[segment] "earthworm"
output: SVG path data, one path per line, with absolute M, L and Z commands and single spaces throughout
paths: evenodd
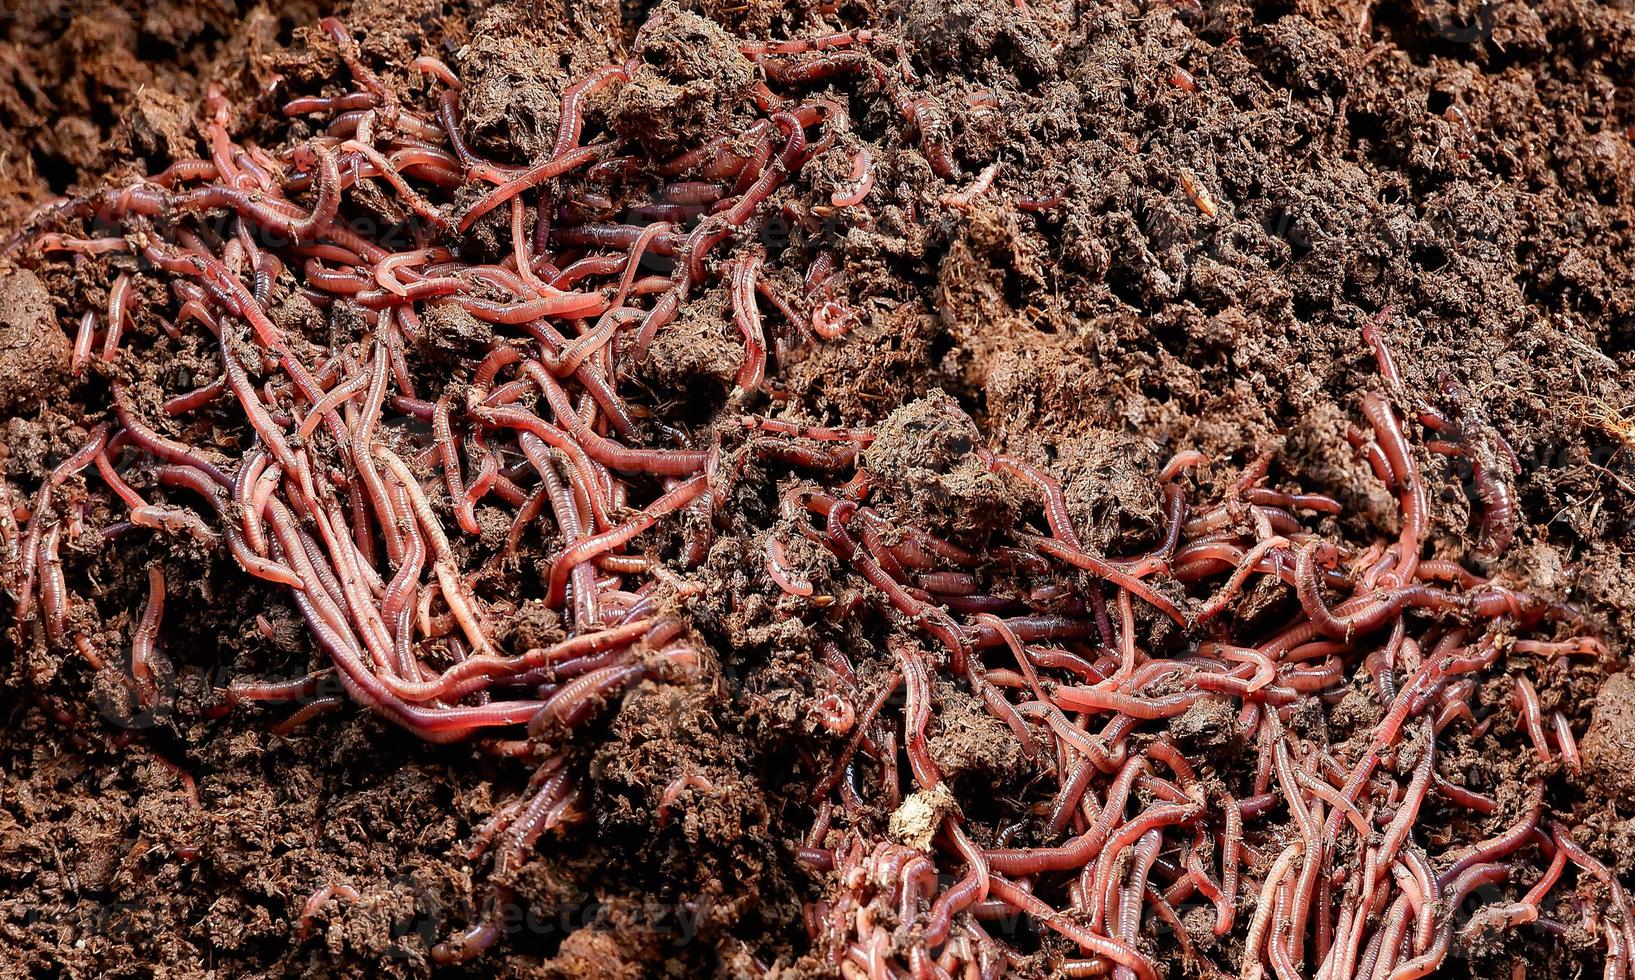
M 1374 429 L 1377 443 L 1384 453 L 1400 490 L 1402 502 L 1402 529 L 1399 540 L 1397 568 L 1390 574 L 1396 583 L 1405 584 L 1413 578 L 1420 557 L 1419 546 L 1424 537 L 1427 505 L 1424 486 L 1420 479 L 1405 437 L 1394 412 L 1379 394 L 1371 393 L 1363 398 L 1363 411 Z
M 1551 762 L 1551 755 L 1546 738 L 1542 712 L 1537 694 L 1530 680 L 1523 676 L 1517 676 L 1513 683 L 1514 693 L 1513 702 L 1519 713 L 1540 762 L 1547 765 Z
M 868 45 L 873 39 L 873 32 L 867 29 L 856 29 L 776 42 L 757 42 L 747 41 L 739 43 L 739 50 L 745 55 L 753 59 L 772 54 L 798 54 L 816 50 L 829 50 L 857 45 L 861 46 Z
M 523 365 L 525 371 L 545 393 L 548 402 L 570 437 L 578 443 L 584 453 L 615 472 L 636 472 L 665 477 L 688 477 L 703 469 L 705 452 L 684 450 L 654 450 L 624 447 L 596 432 L 574 412 L 561 386 L 536 362 L 529 361 Z M 551 438 L 541 435 L 549 443 Z
M 367 389 L 372 381 L 369 371 L 366 369 L 355 374 L 330 390 L 312 406 L 297 429 L 297 435 L 304 440 L 310 438 L 312 433 L 327 414 L 334 411 Z
M 1198 92 L 1198 86 L 1196 81 L 1190 73 L 1178 65 L 1171 65 L 1166 75 L 1166 81 L 1173 87 L 1184 92 L 1193 93 Z
M 469 534 L 479 534 L 481 529 L 477 524 L 474 513 L 464 505 L 466 493 L 458 452 L 451 429 L 449 396 L 445 393 L 435 404 L 432 424 L 433 435 L 449 498 L 456 506 L 457 520 L 462 530 Z
M 762 322 L 755 298 L 755 284 L 761 261 L 759 254 L 752 251 L 744 255 L 733 267 L 731 274 L 731 293 L 735 319 L 745 339 L 745 356 L 734 380 L 738 388 L 747 392 L 753 392 L 761 386 L 766 370 L 766 345 Z
M 469 207 L 456 226 L 456 230 L 463 234 L 478 220 L 498 206 L 505 203 L 515 196 L 595 160 L 602 150 L 593 146 L 569 150 L 560 154 L 555 154 L 548 160 L 513 176 Z
M 868 64 L 867 55 L 861 51 L 834 50 L 823 52 L 804 58 L 786 56 L 776 57 L 759 57 L 757 62 L 769 81 L 780 85 L 797 86 L 859 70 Z M 804 52 L 792 52 L 786 54 L 798 54 Z
M 411 60 L 410 67 L 415 70 L 439 79 L 450 89 L 459 89 L 463 86 L 455 73 L 445 62 L 438 58 L 426 55 L 420 55 Z
M 1438 886 L 1444 888 L 1466 870 L 1484 863 L 1500 860 L 1526 845 L 1539 823 L 1544 808 L 1542 788 L 1535 784 L 1534 789 L 1535 803 L 1517 822 L 1493 837 L 1460 850 L 1446 869 L 1439 873 Z
M 1027 212 L 1036 213 L 1052 211 L 1062 206 L 1068 198 L 1068 190 L 1064 187 L 1042 197 L 1018 197 L 1015 203 L 1019 209 Z
M 111 362 L 115 357 L 124 328 L 128 320 L 131 284 L 130 276 L 122 273 L 116 280 L 109 293 L 107 316 L 107 327 L 101 357 L 104 362 Z
M 1186 168 L 1180 168 L 1179 177 L 1182 188 L 1193 205 L 1206 217 L 1213 218 L 1218 215 L 1218 208 L 1209 190 L 1198 176 Z
M 1417 980 L 1437 969 L 1446 958 L 1451 944 L 1453 927 L 1451 922 L 1444 922 L 1437 932 L 1436 937 L 1426 952 L 1397 966 L 1389 975 L 1392 980 Z M 1484 864 L 1467 869 L 1443 887 L 1443 902 L 1448 907 L 1457 907 L 1477 888 L 1504 880 L 1509 874 L 1509 870 L 1500 865 Z
M 853 155 L 848 185 L 837 189 L 831 195 L 831 204 L 837 207 L 850 207 L 860 204 L 866 198 L 873 186 L 875 177 L 873 163 L 867 147 L 863 146 Z
M 1552 714 L 1552 725 L 1557 743 L 1569 770 L 1576 775 L 1581 771 L 1582 762 L 1576 739 L 1565 715 L 1558 711 Z
M 996 897 L 1025 913 L 1041 920 L 1044 924 L 1079 946 L 1083 950 L 1128 968 L 1141 980 L 1157 980 L 1157 973 L 1152 963 L 1128 945 L 1093 933 L 1078 926 L 1052 910 L 1041 900 L 1018 887 L 1002 874 L 990 874 L 990 893 Z
M 1123 851 L 1131 847 L 1148 834 L 1192 820 L 1199 814 L 1201 807 L 1194 803 L 1184 804 L 1158 804 L 1150 807 L 1111 834 L 1102 847 L 1096 860 L 1093 881 L 1102 885 L 1092 889 L 1089 921 L 1092 928 L 1103 929 L 1109 925 L 1105 898 L 1115 883 L 1111 876 L 1115 862 Z
M 414 213 L 426 219 L 439 228 L 447 227 L 450 223 L 442 210 L 430 202 L 409 184 L 405 177 L 393 163 L 373 147 L 354 139 L 345 141 L 340 146 L 341 151 L 359 153 L 373 166 L 377 174 L 387 181 Z
M 549 574 L 549 590 L 547 596 L 547 605 L 561 605 L 568 573 L 574 567 L 592 559 L 597 555 L 621 546 L 635 536 L 650 527 L 660 518 L 681 508 L 707 489 L 707 479 L 701 475 L 680 483 L 631 520 L 602 534 L 584 540 L 567 549 L 553 560 Z
M 339 711 L 344 705 L 344 700 L 336 695 L 314 699 L 304 704 L 285 718 L 269 727 L 270 731 L 278 735 L 287 736 L 318 716 Z
M 814 706 L 814 711 L 821 727 L 837 735 L 844 735 L 852 731 L 856 722 L 856 712 L 851 702 L 841 694 L 831 692 L 817 701 Z
M 1277 888 L 1289 873 L 1295 861 L 1301 857 L 1302 845 L 1298 841 L 1289 844 L 1279 855 L 1264 879 L 1256 907 L 1245 942 L 1240 974 L 1248 980 L 1257 980 L 1265 974 L 1258 952 L 1265 940 L 1271 921 Z
M 140 621 L 132 636 L 131 657 L 131 673 L 144 708 L 152 708 L 156 702 L 158 694 L 153 678 L 152 665 L 166 598 L 166 585 L 162 569 L 155 565 L 148 568 L 149 597 Z
M 811 321 L 813 332 L 822 339 L 830 341 L 837 340 L 849 333 L 855 321 L 855 316 L 848 307 L 838 301 L 827 301 L 814 306 Z
M 208 186 L 178 193 L 168 202 L 171 207 L 184 211 L 224 207 L 234 209 L 243 219 L 253 222 L 267 232 L 298 242 L 313 242 L 328 229 L 335 218 L 340 201 L 340 179 L 334 154 L 321 144 L 313 143 L 306 150 L 316 167 L 318 196 L 311 211 L 304 215 L 289 213 L 272 204 L 264 202 L 242 190 L 220 186 Z
M 1557 642 L 1522 639 L 1517 639 L 1511 644 L 1511 649 L 1518 653 L 1549 656 L 1585 656 L 1599 658 L 1607 655 L 1607 647 L 1598 639 L 1590 635 Z
M 347 884 L 341 883 L 322 886 L 313 892 L 304 903 L 297 919 L 296 937 L 303 940 L 310 935 L 314 919 L 325 904 L 335 897 L 350 902 L 357 902 L 361 896 L 354 888 Z
M 70 358 L 70 373 L 77 376 L 82 373 L 87 362 L 93 345 L 96 322 L 96 313 L 88 309 L 81 318 Z
M 667 784 L 662 792 L 656 808 L 657 826 L 662 829 L 666 825 L 670 811 L 686 790 L 691 789 L 707 793 L 715 790 L 715 785 L 707 778 L 697 773 L 689 773 L 678 777 Z
M 776 536 L 770 534 L 765 538 L 766 565 L 769 576 L 782 590 L 791 595 L 804 598 L 813 595 L 814 588 L 811 582 L 793 572 L 789 567 L 783 544 Z
M 962 210 L 969 210 L 974 200 L 984 194 L 991 188 L 1000 168 L 1000 164 L 996 162 L 984 168 L 970 186 L 962 191 L 943 195 L 939 200 L 943 205 Z

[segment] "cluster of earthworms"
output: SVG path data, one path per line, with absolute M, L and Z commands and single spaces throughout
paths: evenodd
M 1382 392 L 1368 393 L 1361 406 L 1371 432 L 1355 440 L 1400 504 L 1398 538 L 1359 549 L 1311 530 L 1339 501 L 1268 486 L 1269 456 L 1253 462 L 1215 500 L 1192 502 L 1183 486 L 1202 455 L 1180 452 L 1155 477 L 1167 507 L 1167 532 L 1154 550 L 1122 559 L 1099 554 L 1080 540 L 1059 482 L 1050 473 L 975 445 L 982 463 L 1033 488 L 1041 533 L 1007 530 L 979 551 L 887 519 L 868 504 L 876 481 L 862 469 L 836 492 L 796 484 L 782 498 L 792 526 L 851 570 L 898 629 L 868 669 L 830 642 L 820 669 L 836 692 L 815 710 L 844 746 L 817 773 L 815 822 L 800 857 L 827 880 L 823 899 L 807 910 L 810 938 L 845 977 L 1000 976 L 1012 968 L 1069 977 L 1259 976 L 1411 980 L 1439 969 L 1460 942 L 1526 925 L 1556 936 L 1579 924 L 1605 940 L 1608 978 L 1627 976 L 1635 921 L 1618 878 L 1547 814 L 1543 773 L 1580 766 L 1575 734 L 1561 712 L 1545 715 L 1532 681 L 1517 670 L 1507 702 L 1479 711 L 1478 686 L 1501 660 L 1605 655 L 1576 610 L 1488 580 L 1449 560 L 1425 557 L 1431 518 L 1425 483 L 1399 415 Z M 952 677 L 1049 777 L 998 815 L 985 795 L 960 797 L 929 748 L 939 715 L 934 676 Z M 1453 725 L 1477 735 L 1505 724 L 1533 745 L 1541 766 L 1520 812 L 1438 770 Z M 791 595 L 827 603 L 869 601 L 844 585 L 827 597 L 786 568 L 787 544 L 768 544 L 769 577 Z M 1350 697 L 1372 701 L 1378 721 L 1333 744 L 1319 715 Z M 1596 902 L 1570 896 L 1555 919 L 1549 903 L 1569 866 L 1604 889 Z M 1374 324 L 1368 330 L 1387 382 L 1402 386 Z M 1479 480 L 1476 494 L 1492 509 L 1507 507 L 1510 497 Z M 1469 819 L 1421 821 L 1432 799 Z M 1444 435 L 1458 429 L 1424 406 L 1425 425 Z M 1227 749 L 1199 751 L 1200 726 Z M 1491 535 L 1508 512 L 1481 522 Z
M 412 63 L 436 95 L 412 99 L 374 71 L 345 26 L 323 22 L 353 81 L 344 91 L 293 98 L 281 110 L 318 135 L 280 150 L 236 142 L 227 130 L 233 107 L 213 90 L 206 110 L 208 153 L 133 183 L 49 204 L 9 246 L 15 258 L 110 270 L 107 305 L 78 315 L 68 371 L 107 413 L 87 420 L 88 438 L 25 499 L 8 487 L 5 527 L 17 636 L 118 674 L 138 707 L 154 708 L 167 665 L 161 639 L 166 580 L 158 565 L 128 651 L 99 649 L 64 571 L 63 544 L 88 533 L 108 542 L 151 531 L 222 549 L 243 572 L 289 597 L 323 655 L 311 677 L 232 683 L 229 703 L 291 704 L 285 730 L 349 699 L 433 743 L 468 739 L 536 766 L 528 790 L 479 830 L 470 857 L 489 851 L 502 880 L 543 834 L 575 817 L 578 791 L 561 745 L 606 702 L 644 680 L 690 676 L 700 651 L 673 611 L 676 574 L 642 551 L 644 533 L 672 515 L 689 515 L 683 567 L 701 560 L 710 543 L 720 440 L 625 399 L 656 338 L 700 291 L 725 284 L 744 351 L 735 382 L 746 398 L 762 390 L 770 360 L 795 345 L 841 338 L 852 326 L 833 251 L 817 250 L 796 296 L 768 279 L 764 228 L 775 215 L 817 220 L 776 194 L 849 132 L 842 104 L 798 95 L 801 85 L 866 63 L 867 32 L 744 47 L 766 76 L 738 111 L 751 122 L 667 160 L 629 154 L 610 133 L 586 143 L 586 102 L 628 81 L 638 62 L 608 65 L 565 86 L 555 147 L 543 161 L 525 167 L 479 156 L 462 136 L 460 78 L 435 57 Z M 220 369 L 195 389 L 157 394 L 121 367 L 139 315 L 179 345 L 188 332 L 208 337 Z M 496 632 L 526 602 L 541 602 L 562 621 L 560 642 L 508 650 Z M 435 356 L 434 328 L 463 317 L 495 337 L 485 348 L 451 365 Z M 278 322 L 277 307 L 295 297 L 358 327 L 335 341 Z M 435 954 L 446 961 L 478 954 L 500 936 L 502 891 L 491 914 Z M 537 596 L 507 574 L 528 534 L 553 549 Z M 826 214 L 869 196 L 874 168 L 854 139 L 852 182 L 824 191 Z M 482 514 L 508 513 L 502 547 L 478 568 L 461 538 L 483 535 Z M 94 480 L 120 501 L 123 520 L 95 529 L 85 520 Z M 475 254 L 470 232 L 486 218 L 504 254 Z M 929 147 L 938 147 L 928 106 L 904 102 Z M 76 710 L 40 691 L 49 711 L 72 725 Z M 167 302 L 138 301 L 141 281 L 157 284 Z M 385 210 L 403 217 L 384 229 L 361 219 Z
M 758 233 L 769 217 L 810 218 L 777 193 L 847 135 L 843 106 L 799 92 L 826 79 L 872 78 L 937 175 L 958 180 L 946 117 L 859 31 L 742 47 L 763 75 L 745 109 L 754 121 L 665 161 L 585 138 L 585 103 L 630 79 L 634 64 L 608 65 L 565 88 L 556 143 L 544 161 L 524 166 L 481 157 L 462 139 L 459 78 L 435 58 L 413 63 L 438 93 L 429 104 L 408 98 L 373 72 L 342 25 L 325 22 L 355 85 L 285 105 L 320 135 L 282 150 L 234 142 L 225 101 L 212 96 L 207 157 L 44 210 L 14 249 L 113 268 L 107 305 L 78 317 L 70 371 L 116 376 L 138 315 L 177 341 L 190 331 L 214 337 L 220 375 L 180 393 L 110 382 L 108 414 L 25 501 L 2 507 L 19 636 L 119 674 L 141 706 L 162 698 L 165 575 L 156 565 L 127 656 L 97 647 L 64 572 L 63 545 L 78 535 L 174 534 L 228 554 L 239 569 L 289 598 L 324 656 L 310 678 L 234 682 L 229 701 L 295 705 L 286 727 L 343 702 L 321 692 L 332 673 L 349 700 L 432 742 L 469 739 L 534 766 L 527 792 L 499 809 L 471 842 L 504 882 L 544 835 L 579 814 L 571 735 L 633 684 L 688 676 L 706 655 L 675 608 L 736 478 L 752 457 L 789 471 L 783 521 L 850 571 L 845 595 L 822 595 L 775 533 L 761 543 L 769 580 L 813 608 L 881 616 L 891 633 L 881 652 L 822 645 L 826 688 L 811 707 L 836 750 L 813 784 L 814 823 L 798 856 L 823 896 L 807 909 L 811 943 L 845 976 L 995 976 L 1012 969 L 1147 978 L 1173 973 L 1172 952 L 1200 972 L 1409 979 L 1437 969 L 1464 929 L 1587 927 L 1605 938 L 1610 976 L 1626 974 L 1635 928 L 1619 881 L 1547 816 L 1542 784 L 1520 814 L 1438 772 L 1438 737 L 1451 726 L 1517 725 L 1545 763 L 1578 764 L 1572 728 L 1518 675 L 1511 711 L 1475 716 L 1477 684 L 1501 658 L 1601 654 L 1571 611 L 1425 555 L 1431 508 L 1401 418 L 1385 395 L 1368 395 L 1356 443 L 1402 504 L 1398 539 L 1358 549 L 1309 529 L 1338 502 L 1268 486 L 1270 459 L 1257 461 L 1216 501 L 1191 501 L 1185 486 L 1200 456 L 1182 452 L 1155 479 L 1168 508 L 1167 536 L 1148 554 L 1110 558 L 1080 540 L 1058 481 L 1042 468 L 975 446 L 984 466 L 1037 492 L 1038 527 L 999 530 L 979 547 L 886 518 L 861 460 L 873 432 L 746 415 L 697 433 L 626 397 L 656 338 L 703 289 L 724 287 L 744 349 L 734 386 L 753 397 L 794 344 L 840 340 L 851 323 L 834 251 L 815 252 L 795 296 L 762 273 L 777 260 Z M 948 683 L 981 704 L 1052 786 L 1032 816 L 996 827 L 946 781 L 929 743 Z M 1418 420 L 1446 437 L 1434 449 L 1473 460 L 1490 542 L 1502 549 L 1514 518 L 1496 433 L 1422 409 Z M 1349 743 L 1331 744 L 1300 713 L 1351 692 L 1373 699 L 1381 720 Z M 496 339 L 461 364 L 427 359 L 436 315 L 486 323 Z M 533 600 L 560 614 L 560 641 L 506 650 L 496 627 Z M 307 336 L 272 313 L 293 294 L 367 326 L 339 338 Z M 1253 766 L 1196 751 L 1174 726 L 1215 709 Z M 507 891 L 498 885 L 492 912 L 434 952 L 443 961 L 478 955 L 501 938 Z M 1431 842 L 1417 820 L 1433 793 L 1491 833 Z M 849 173 L 823 206 L 856 208 L 875 186 L 871 152 L 846 142 Z M 1600 900 L 1572 905 L 1582 924 L 1553 917 L 1552 890 L 1569 870 L 1605 886 Z M 553 549 L 535 597 L 506 564 L 531 534 Z M 349 220 L 365 200 L 400 210 L 405 249 Z M 468 545 L 494 511 L 508 514 L 494 562 L 473 568 Z M 85 521 L 92 479 L 122 503 L 124 519 L 97 529 Z M 994 185 L 993 164 L 941 203 L 961 210 Z M 1217 944 L 1201 949 L 1181 912 L 1203 903 Z M 1243 611 L 1270 584 L 1281 600 L 1279 622 Z M 171 302 L 138 309 L 138 280 L 158 282 Z M 468 238 L 481 222 L 504 252 L 479 256 Z M 1462 923 L 1453 914 L 1476 891 L 1496 898 Z M 333 884 L 313 895 L 302 924 L 327 900 L 352 891 Z M 662 522 L 672 546 L 642 550 Z M 686 785 L 666 790 L 659 823 Z M 749 451 L 723 455 L 725 436 Z

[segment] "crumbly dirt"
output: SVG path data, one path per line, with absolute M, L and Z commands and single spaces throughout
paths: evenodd
M 0 412 L 19 415 L 35 407 L 61 385 L 61 375 L 69 364 L 70 346 L 67 336 L 58 328 L 49 295 L 37 276 L 25 269 L 0 279 Z
M 1380 312 L 1411 396 L 1507 440 L 1520 460 L 1517 543 L 1495 561 L 1483 554 L 1471 473 L 1428 454 L 1440 553 L 1583 606 L 1614 652 L 1610 663 L 1510 657 L 1583 737 L 1586 774 L 1546 771 L 1554 816 L 1584 827 L 1583 842 L 1627 876 L 1635 871 L 1635 681 L 1622 671 L 1635 616 L 1635 142 L 1635 9 L 1567 0 L 1113 2 L 906 0 L 840 4 L 696 1 L 655 14 L 607 0 L 379 0 L 233 4 L 191 0 L 0 3 L 0 222 L 9 230 L 38 201 L 196 155 L 206 86 L 217 84 L 242 108 L 234 130 L 269 142 L 292 129 L 268 108 L 334 72 L 333 53 L 306 24 L 340 12 L 391 80 L 414 87 L 407 61 L 423 50 L 448 57 L 466 79 L 467 136 L 485 152 L 525 162 L 549 151 L 564 76 L 637 54 L 637 81 L 589 106 L 590 120 L 662 152 L 733 125 L 722 109 L 755 80 L 729 38 L 800 36 L 865 25 L 896 39 L 921 88 L 945 106 L 947 144 L 966 181 L 997 161 L 995 189 L 954 212 L 915 135 L 871 81 L 841 90 L 856 130 L 802 175 L 827 197 L 861 140 L 873 146 L 878 182 L 864 210 L 790 229 L 791 256 L 837 247 L 858 323 L 845 341 L 787 352 L 774 383 L 790 409 L 838 424 L 884 423 L 869 464 L 882 478 L 882 503 L 958 534 L 1015 517 L 1020 491 L 971 463 L 974 440 L 1056 470 L 1085 540 L 1118 552 L 1151 542 L 1162 510 L 1145 475 L 1177 448 L 1198 447 L 1216 461 L 1207 481 L 1276 450 L 1275 477 L 1344 501 L 1343 531 L 1360 538 L 1393 530 L 1394 503 L 1344 439 L 1361 392 L 1382 385 L 1359 328 Z M 79 661 L 6 645 L 0 719 L 0 976 L 429 975 L 428 945 L 463 927 L 483 894 L 481 871 L 460 857 L 475 827 L 522 787 L 517 769 L 460 747 L 427 747 L 350 708 L 282 736 L 257 709 L 224 710 L 219 691 L 231 677 L 299 675 L 310 655 L 299 619 L 205 548 L 133 535 L 116 548 L 70 547 L 62 557 L 96 646 L 120 650 L 140 613 L 147 565 L 162 562 L 169 580 L 164 711 L 136 715 Z M 580 740 L 588 765 L 584 821 L 545 841 L 516 876 L 516 926 L 470 974 L 563 977 L 751 975 L 757 962 L 812 976 L 800 907 L 813 888 L 793 857 L 810 816 L 800 758 L 838 748 L 812 717 L 814 650 L 865 627 L 785 594 L 766 577 L 761 536 L 778 523 L 774 483 L 752 464 L 700 576 L 711 588 L 683 605 L 714 651 L 696 684 L 638 687 Z M 62 267 L 0 278 L 0 465 L 9 484 L 27 488 L 84 439 L 88 413 L 106 406 L 105 379 L 63 386 L 70 308 L 107 302 L 106 270 Z M 690 414 L 725 401 L 737 359 L 721 289 L 696 299 L 654 350 L 645 382 Z M 932 750 L 968 797 L 998 800 L 1037 774 L 965 694 L 945 686 Z M 1484 832 L 1514 821 L 1538 764 L 1510 722 L 1451 737 L 1441 771 L 1501 800 Z M 1599 967 L 1594 938 L 1574 929 L 1560 942 L 1523 931 L 1452 967 L 1453 975 L 1565 975 Z M 144 401 L 187 389 L 209 370 L 205 347 L 170 341 L 139 315 L 127 364 L 118 365 Z M 1182 744 L 1231 758 L 1207 702 L 1171 725 Z M 1362 683 L 1328 718 L 1336 742 L 1376 720 Z M 792 539 L 789 563 L 827 595 L 833 559 Z M 428 333 L 443 359 L 482 341 L 452 315 Z M 1478 692 L 1479 712 L 1505 711 L 1510 686 L 1501 676 Z M 522 607 L 515 635 L 550 636 L 552 614 Z M 359 898 L 334 897 L 302 923 L 306 898 L 325 885 L 350 885 Z M 1428 811 L 1427 839 L 1472 817 L 1440 804 Z M 70 728 L 40 709 L 41 702 L 87 708 Z M 279 317 L 323 322 L 293 299 Z M 115 519 L 93 505 L 88 527 Z

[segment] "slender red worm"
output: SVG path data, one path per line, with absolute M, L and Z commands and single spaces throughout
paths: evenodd
M 737 260 L 730 275 L 732 303 L 736 321 L 745 339 L 745 358 L 735 378 L 736 387 L 751 393 L 760 388 L 766 372 L 767 350 L 761 315 L 756 305 L 755 286 L 761 262 L 759 253 L 751 251 Z

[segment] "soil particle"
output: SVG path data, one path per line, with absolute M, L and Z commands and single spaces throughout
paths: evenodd
M 679 312 L 675 321 L 667 328 L 656 335 L 642 368 L 643 375 L 657 391 L 685 391 L 688 385 L 707 384 L 723 393 L 731 387 L 743 358 L 743 345 L 735 327 L 725 290 L 716 289 L 696 298 Z
M 990 786 L 1015 779 L 1025 770 L 1021 745 L 1005 726 L 988 712 L 981 703 L 968 694 L 949 685 L 939 684 L 936 691 L 938 728 L 929 735 L 927 741 L 929 754 L 943 772 L 945 778 L 957 784 L 963 781 L 973 785 Z
M 310 338 L 323 337 L 328 328 L 326 318 L 307 297 L 297 292 L 293 293 L 272 309 L 270 316 L 283 331 Z
M 907 34 L 914 44 L 916 52 L 932 70 L 942 73 L 977 65 L 1003 65 L 1014 70 L 1022 81 L 1034 81 L 1051 75 L 1055 66 L 1048 33 L 1036 18 L 1014 16 L 1014 11 L 1001 6 L 957 0 L 909 0 L 903 12 Z
M 460 102 L 467 136 L 482 153 L 535 162 L 551 154 L 557 135 L 564 81 L 619 59 L 623 36 L 615 28 L 619 20 L 616 0 L 589 0 L 585 2 L 499 2 L 488 8 L 472 27 L 471 40 L 459 50 L 457 64 L 465 83 Z
M 642 962 L 631 958 L 630 952 L 616 935 L 597 929 L 584 929 L 572 933 L 564 941 L 552 965 L 550 976 L 577 977 L 599 976 L 614 980 L 637 980 L 647 975 Z
M 927 851 L 946 814 L 958 811 L 955 797 L 946 784 L 940 783 L 929 791 L 918 791 L 908 796 L 890 817 L 888 833 L 893 841 L 918 851 Z
M 629 82 L 618 91 L 609 120 L 617 133 L 642 145 L 661 158 L 675 153 L 690 134 L 731 132 L 730 116 L 756 79 L 755 67 L 739 50 L 736 41 L 714 23 L 667 3 L 656 8 L 637 34 L 632 51 L 637 64 Z
M 1021 504 L 1019 489 L 993 470 L 976 451 L 984 444 L 975 423 L 954 398 L 938 388 L 892 413 L 877 427 L 876 438 L 863 455 L 863 467 L 872 475 L 889 503 L 881 508 L 901 523 L 923 522 L 934 531 L 960 536 L 977 535 L 1012 524 Z
M 1606 681 L 1597 695 L 1589 728 L 1582 740 L 1582 754 L 1592 791 L 1625 807 L 1635 803 L 1635 675 L 1626 672 L 1614 675 Z
M 873 300 L 858 310 L 859 321 L 843 344 L 825 345 L 810 349 L 790 364 L 786 382 L 791 392 L 812 406 L 813 411 L 855 424 L 876 422 L 901 405 L 907 395 L 951 382 L 937 363 L 942 339 L 937 320 L 919 303 L 890 303 L 885 300 Z
M 437 360 L 464 364 L 474 353 L 479 355 L 494 341 L 493 325 L 478 319 L 459 305 L 452 303 L 429 304 L 422 318 L 423 332 L 420 343 L 426 354 Z
M 143 159 L 146 172 L 158 172 L 173 163 L 191 156 L 195 147 L 194 124 L 194 106 L 178 95 L 164 90 L 143 88 L 136 94 L 126 123 L 118 133 L 129 152 Z
M 41 281 L 29 270 L 17 270 L 0 275 L 0 411 L 9 415 L 37 404 L 58 389 L 61 376 L 68 366 L 70 346 L 67 334 L 58 327 L 50 296 Z
M 1060 474 L 1068 510 L 1086 543 L 1103 551 L 1133 552 L 1138 548 L 1144 535 L 1163 524 L 1161 493 L 1149 476 L 1163 464 L 1150 441 L 1124 433 L 1088 427 L 1080 435 L 1067 437 L 1058 446 L 1054 469 Z
M 1237 712 L 1229 702 L 1221 698 L 1207 697 L 1199 700 L 1169 723 L 1169 730 L 1178 747 L 1189 754 L 1194 752 L 1219 759 L 1229 758 L 1245 747 L 1237 723 Z

